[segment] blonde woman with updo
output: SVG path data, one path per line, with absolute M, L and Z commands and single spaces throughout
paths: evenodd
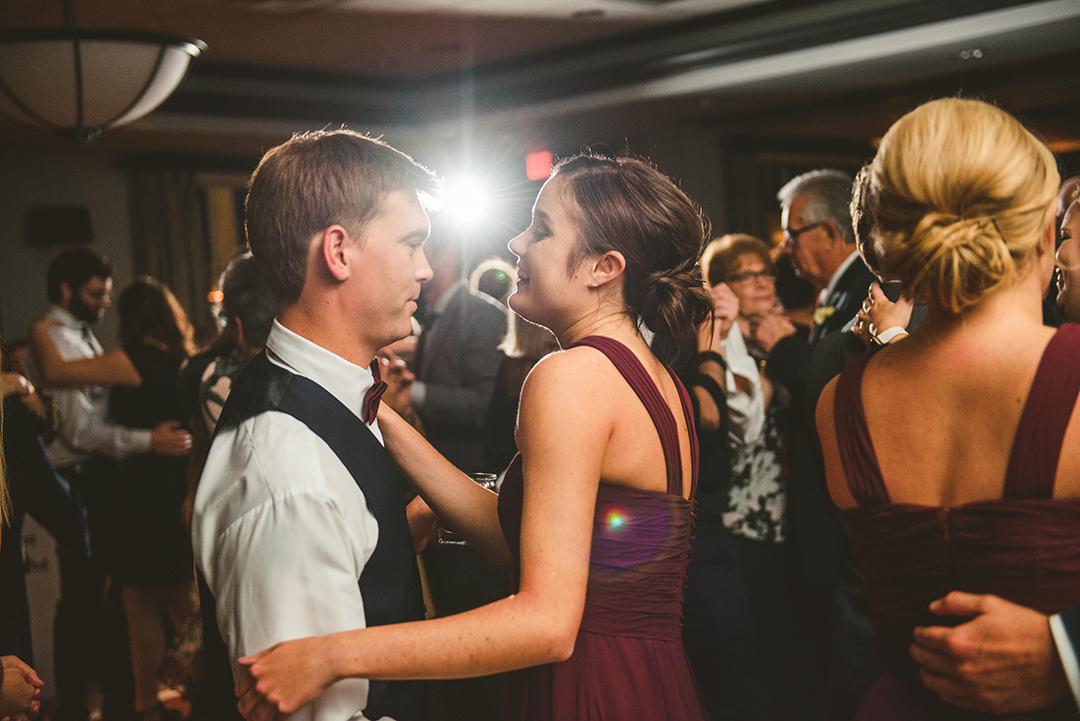
M 832 499 L 847 512 L 884 666 L 862 701 L 858 719 L 977 719 L 991 716 L 962 710 L 957 706 L 1007 713 L 992 718 L 1034 719 L 1078 718 L 1051 644 L 1045 641 L 1019 662 L 994 633 L 1014 632 L 1029 626 L 1049 640 L 1047 615 L 1080 603 L 1080 425 L 1075 404 L 1080 386 L 1080 326 L 1067 325 L 1057 331 L 1042 324 L 1041 301 L 1054 267 L 1054 210 L 1059 177 L 1052 153 L 1007 113 L 980 101 L 944 98 L 922 106 L 900 119 L 885 136 L 874 160 L 860 173 L 853 202 L 861 250 L 876 255 L 883 275 L 903 281 L 906 292 L 928 303 L 928 319 L 906 340 L 857 357 L 821 396 L 816 415 Z M 998 674 L 998 687 L 969 683 L 988 669 Z

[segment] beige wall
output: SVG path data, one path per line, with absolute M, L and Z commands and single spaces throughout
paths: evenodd
M 70 154 L 30 150 L 4 153 L 0 158 L 0 333 L 11 339 L 22 337 L 29 323 L 42 315 L 47 306 L 45 276 L 49 260 L 58 249 L 64 247 L 63 238 L 53 247 L 28 246 L 25 242 L 26 214 L 31 207 L 43 205 L 88 205 L 95 236 L 93 247 L 108 256 L 114 265 L 116 273 L 114 281 L 117 292 L 130 282 L 133 276 L 130 242 L 127 194 L 124 173 L 112 164 L 72 146 Z M 115 312 L 111 309 L 95 332 L 106 347 L 114 345 L 117 329 Z

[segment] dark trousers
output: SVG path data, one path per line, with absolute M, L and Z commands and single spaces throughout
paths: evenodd
M 782 721 L 806 717 L 798 706 L 796 641 L 798 582 L 796 565 L 784 545 L 738 537 L 712 527 L 698 528 L 685 591 L 683 640 L 688 659 L 712 721 Z
M 118 587 L 110 594 L 108 580 L 116 521 L 114 515 L 116 486 L 119 470 L 115 462 L 102 459 L 66 466 L 56 470 L 72 487 L 73 493 L 86 512 L 90 538 L 90 561 L 60 554 L 61 596 L 57 606 L 54 631 L 54 664 L 58 702 L 57 721 L 84 721 L 87 716 L 87 699 L 91 684 L 99 682 L 106 699 L 107 720 L 121 720 L 129 716 L 127 709 L 133 706 L 125 622 Z
M 474 548 L 467 546 L 443 545 L 432 541 L 422 554 L 437 617 L 442 617 L 464 612 L 506 597 L 511 593 L 511 584 L 503 570 L 492 567 Z M 501 721 L 507 717 L 506 706 L 509 675 L 504 673 L 464 679 L 427 681 L 426 696 L 428 707 L 426 717 L 434 721 Z

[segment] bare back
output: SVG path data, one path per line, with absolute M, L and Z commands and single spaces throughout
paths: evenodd
M 565 413 L 578 413 L 587 417 L 590 425 L 604 427 L 606 439 L 600 462 L 600 478 L 602 483 L 661 493 L 668 492 L 668 470 L 655 416 L 666 410 L 673 422 L 677 438 L 682 498 L 688 498 L 691 493 L 694 476 L 691 430 L 680 392 L 673 377 L 642 340 L 619 341 L 637 362 L 644 377 L 639 386 L 653 386 L 657 393 L 652 402 L 654 406 L 652 414 L 646 405 L 648 401 L 637 393 L 617 366 L 599 349 L 584 346 L 574 347 L 543 360 L 536 369 L 546 376 L 557 366 L 563 382 L 557 384 L 565 390 L 570 382 L 577 387 L 577 392 L 563 393 Z
M 882 351 L 866 365 L 861 394 L 869 434 L 890 502 L 949 507 L 977 501 L 1001 498 L 1017 428 L 1043 353 L 1054 332 L 1051 328 L 1031 327 L 1007 337 L 963 332 L 944 338 L 917 336 Z M 833 423 L 835 380 L 823 395 L 818 414 L 831 494 L 840 507 L 855 506 L 839 456 Z M 1054 496 L 1058 498 L 1080 498 L 1080 428 L 1074 407 L 1057 469 Z

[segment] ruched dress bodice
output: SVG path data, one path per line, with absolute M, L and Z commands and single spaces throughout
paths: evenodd
M 639 361 L 627 348 L 608 338 L 594 336 L 579 342 L 604 352 L 642 400 L 659 432 L 667 468 L 667 490 L 661 493 L 601 483 L 597 492 L 584 613 L 573 655 L 567 661 L 524 669 L 513 682 L 509 717 L 525 719 L 705 719 L 705 714 L 680 640 L 683 591 L 692 540 L 694 501 L 682 498 L 682 477 L 677 426 L 665 402 Z M 507 470 L 500 492 L 499 517 L 507 541 L 518 558 L 523 492 L 522 457 L 518 455 Z M 692 417 L 687 392 L 672 374 L 681 396 L 686 421 L 692 430 Z M 691 430 L 693 464 L 696 484 L 697 447 Z
M 1080 500 L 1053 500 L 1053 488 L 1062 441 L 1080 389 L 1080 326 L 1066 325 L 1057 332 L 1044 352 L 1017 429 L 1001 499 L 969 503 L 949 508 L 890 502 L 870 437 L 861 396 L 862 377 L 871 352 L 854 359 L 844 371 L 837 385 L 834 410 L 838 447 L 850 490 L 859 505 L 847 511 L 856 554 L 863 576 L 885 669 L 868 692 L 859 714 L 864 719 L 999 719 L 947 706 L 923 688 L 908 652 L 916 625 L 955 625 L 969 619 L 935 616 L 928 611 L 930 602 L 954 590 L 995 595 L 1045 613 L 1055 613 L 1080 603 Z M 1071 697 L 1048 711 L 1011 719 L 1080 719 Z

